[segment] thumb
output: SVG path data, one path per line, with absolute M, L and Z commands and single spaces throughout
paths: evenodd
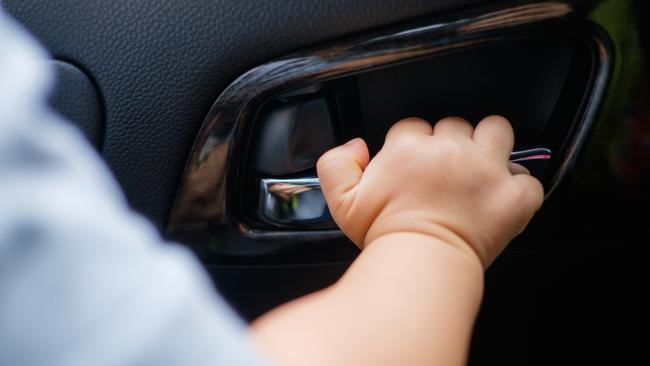
M 362 138 L 356 138 L 325 153 L 317 162 L 317 173 L 319 177 L 322 191 L 333 216 L 339 211 L 344 202 L 343 196 L 357 185 L 363 173 L 369 162 L 369 152 L 366 144 Z

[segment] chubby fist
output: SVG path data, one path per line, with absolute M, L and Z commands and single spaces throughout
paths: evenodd
M 414 232 L 432 236 L 476 256 L 486 268 L 511 240 L 523 230 L 543 202 L 543 187 L 524 167 L 508 162 L 514 143 L 514 134 L 509 122 L 501 116 L 488 116 L 475 127 L 465 120 L 453 117 L 442 119 L 433 126 L 429 122 L 416 118 L 406 118 L 392 126 L 379 153 L 370 162 L 368 148 L 362 139 L 355 139 L 324 154 L 318 161 L 317 168 L 323 192 L 334 220 L 350 239 L 361 248 L 371 244 L 375 238 L 391 233 Z

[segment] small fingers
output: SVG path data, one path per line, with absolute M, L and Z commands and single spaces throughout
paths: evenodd
M 458 136 L 462 136 L 472 138 L 474 127 L 466 120 L 462 118 L 458 117 L 447 117 L 442 119 L 436 123 L 433 130 L 433 134 L 438 135 Z
M 428 122 L 420 118 L 414 117 L 410 117 L 401 120 L 394 124 L 387 133 L 386 140 L 396 137 L 400 135 L 410 135 L 414 134 L 419 135 L 432 135 L 433 131 L 433 126 Z
M 485 118 L 480 122 L 474 130 L 473 139 L 476 143 L 480 145 L 500 158 L 507 160 L 509 159 L 509 155 L 512 151 L 514 144 L 514 132 L 508 120 L 503 117 L 494 115 Z

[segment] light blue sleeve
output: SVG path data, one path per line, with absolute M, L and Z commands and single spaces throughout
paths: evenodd
M 0 9 L 0 365 L 95 365 L 259 365 L 263 362 L 250 342 L 245 325 L 214 291 L 210 281 L 193 255 L 182 246 L 163 243 L 157 231 L 144 219 L 130 210 L 118 186 L 97 153 L 89 146 L 79 132 L 53 114 L 46 106 L 45 101 L 51 74 L 46 65 L 47 55 L 23 30 Z

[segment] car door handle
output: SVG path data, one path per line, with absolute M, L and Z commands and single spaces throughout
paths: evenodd
M 280 178 L 262 178 L 260 184 L 260 217 L 266 222 L 273 225 L 287 228 L 306 229 L 332 229 L 337 227 L 330 214 L 325 200 L 322 194 L 320 183 L 318 177 L 309 176 L 307 177 L 278 179 Z M 510 162 L 523 163 L 537 161 L 549 161 L 552 154 L 548 148 L 532 148 L 511 152 L 510 157 Z

